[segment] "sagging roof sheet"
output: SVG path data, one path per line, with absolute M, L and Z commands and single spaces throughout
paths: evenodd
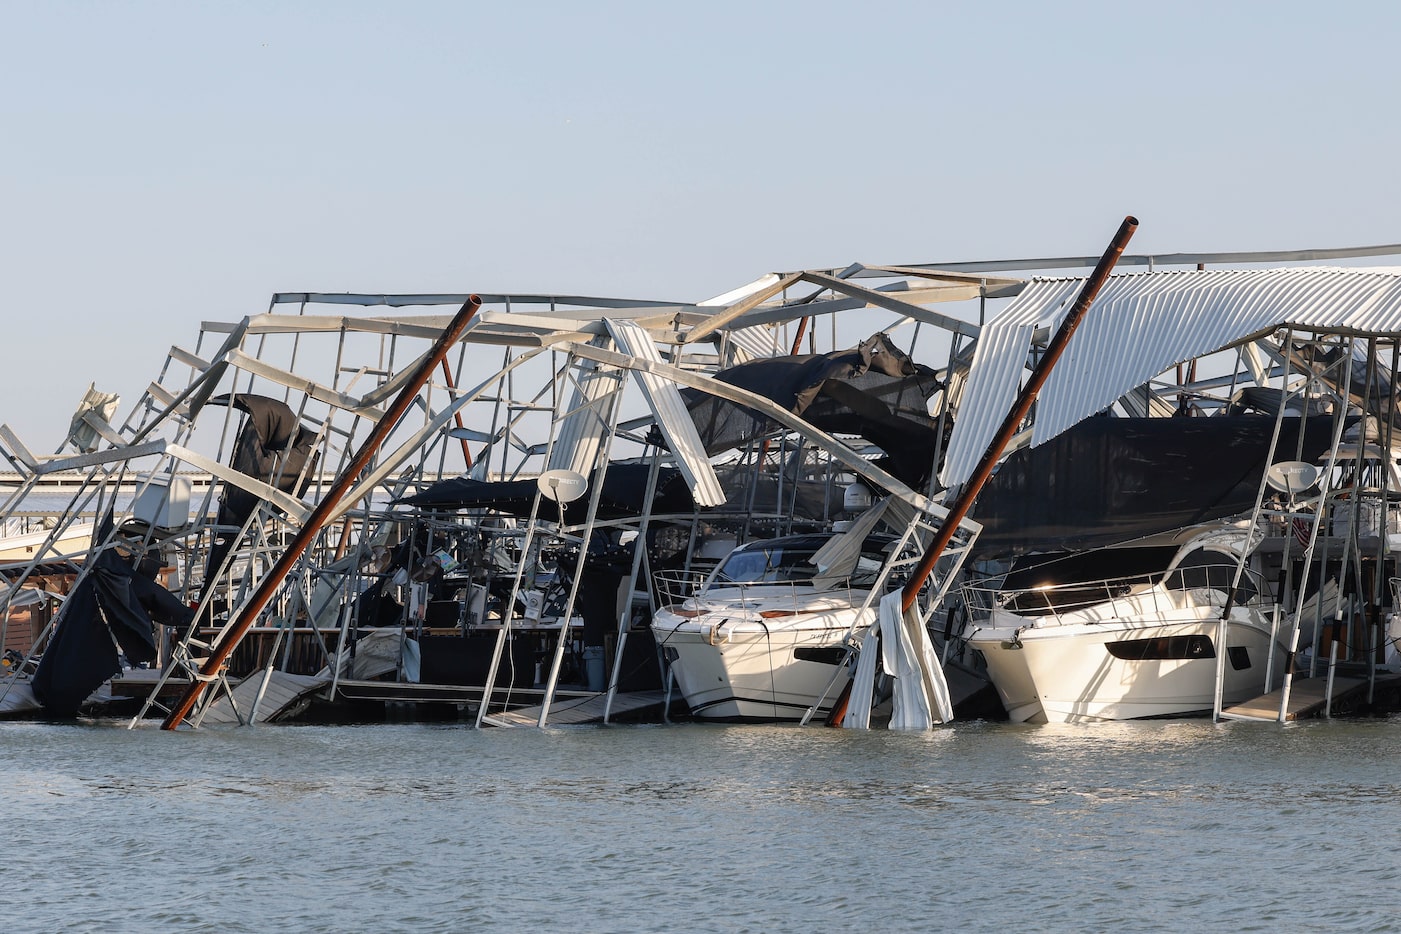
M 1071 551 L 1099 548 L 1242 513 L 1252 507 L 1272 452 L 1276 419 L 1258 414 L 1201 418 L 1088 418 L 1037 448 L 1011 453 L 983 489 L 971 515 L 984 526 L 974 548 L 978 557 L 1007 556 L 1030 552 Z M 1277 450 L 1299 452 L 1299 458 L 1313 463 L 1332 443 L 1333 417 L 1317 415 L 1305 421 L 1293 416 L 1281 421 Z
M 648 510 L 655 514 L 692 513 L 696 506 L 680 472 L 672 468 L 660 468 L 654 497 L 651 503 L 644 502 L 650 465 L 613 463 L 607 466 L 606 471 L 594 470 L 589 481 L 590 490 L 602 482 L 597 514 L 600 521 L 636 517 Z M 439 481 L 416 494 L 396 499 L 395 503 L 430 508 L 453 509 L 488 508 L 529 519 L 538 491 L 536 480 L 478 481 L 465 476 Z M 543 513 L 549 518 L 557 507 L 564 521 L 579 524 L 587 519 L 588 497 L 559 505 L 546 504 Z
M 929 477 L 937 444 L 938 421 L 928 416 L 929 399 L 943 387 L 933 371 L 913 361 L 881 332 L 862 342 L 857 348 L 824 354 L 783 356 L 754 360 L 718 371 L 712 379 L 761 395 L 823 431 L 861 436 L 885 451 L 885 469 L 911 487 L 920 487 Z M 770 418 L 749 408 L 694 388 L 681 392 L 706 453 L 713 455 L 749 444 L 775 428 Z
M 1032 446 L 1046 441 L 1178 363 L 1218 350 L 1246 337 L 1284 326 L 1316 331 L 1401 334 L 1401 269 L 1308 268 L 1154 272 L 1110 277 L 1039 394 Z M 1080 291 L 1083 278 L 1035 279 L 982 333 L 962 397 L 941 480 L 949 487 L 966 481 L 1015 400 L 1035 328 L 1058 325 Z
M 702 441 L 692 421 L 680 391 L 676 385 L 652 373 L 634 370 L 633 375 L 678 466 L 690 486 L 697 504 L 708 507 L 719 506 L 725 502 L 726 495 L 709 461 Z M 618 348 L 628 355 L 661 363 L 661 358 L 650 335 L 632 322 L 603 319 Z

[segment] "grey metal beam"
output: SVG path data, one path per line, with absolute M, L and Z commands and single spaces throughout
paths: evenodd
M 980 331 L 977 326 L 931 310 L 923 306 L 910 303 L 883 292 L 862 287 L 847 280 L 838 279 L 820 272 L 806 272 L 799 275 L 801 279 L 816 285 L 822 285 L 836 292 L 862 299 L 869 304 L 920 320 L 924 320 L 957 334 L 975 338 Z
M 302 393 L 318 401 L 377 421 L 383 414 L 382 410 L 371 405 L 366 405 L 362 399 L 329 388 L 285 370 L 267 364 L 239 350 L 228 353 L 227 361 L 230 366 Z
M 1125 255 L 1119 259 L 1117 266 L 1141 266 L 1299 262 L 1378 256 L 1401 256 L 1401 243 L 1371 246 L 1277 251 L 1151 254 Z M 1093 267 L 1100 259 L 1096 256 L 1063 257 L 900 265 L 909 270 L 925 269 L 961 272 L 1038 270 L 1043 269 L 1069 269 Z
M 289 519 L 300 525 L 304 522 L 312 509 L 303 500 L 259 480 L 182 446 L 160 442 L 151 443 L 162 447 L 162 452 L 177 460 L 195 467 L 271 503 L 284 511 Z M 124 449 L 126 457 L 134 456 L 133 449 Z
M 49 460 L 37 466 L 35 472 L 41 475 L 76 469 L 82 469 L 119 461 L 133 460 L 141 457 L 165 453 L 174 447 L 163 440 L 137 445 L 132 445 L 59 459 Z
M 773 283 L 753 293 L 749 296 L 727 307 L 692 329 L 686 336 L 684 343 L 693 343 L 719 330 L 800 280 L 800 274 L 790 274 L 781 277 Z
M 642 370 L 756 410 L 789 429 L 802 432 L 809 441 L 817 444 L 832 457 L 856 473 L 921 511 L 937 511 L 938 507 L 930 500 L 862 457 L 839 440 L 762 396 L 719 381 L 702 374 L 692 373 L 674 366 L 636 358 L 586 345 L 574 343 L 568 346 L 570 353 L 622 368 Z
M 401 294 L 292 292 L 273 294 L 272 304 L 305 303 L 369 306 L 383 305 L 392 307 L 438 305 L 461 305 L 468 297 L 467 293 L 405 293 Z M 615 309 L 670 305 L 692 307 L 686 303 L 607 297 L 526 293 L 519 294 L 503 293 L 476 293 L 483 305 L 500 303 L 587 306 Z

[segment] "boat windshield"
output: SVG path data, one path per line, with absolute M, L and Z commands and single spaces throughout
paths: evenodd
M 750 583 L 810 582 L 819 570 L 809 559 L 817 552 L 815 547 L 782 546 L 775 543 L 771 545 L 757 544 L 733 551 L 720 567 L 715 580 L 719 583 Z
M 1236 576 L 1237 562 L 1233 556 L 1212 550 L 1200 549 L 1185 556 L 1163 583 L 1168 590 L 1212 589 L 1224 592 L 1229 591 Z M 1254 572 L 1247 568 L 1241 579 L 1234 600 L 1238 603 L 1249 603 L 1258 601 L 1262 596 L 1262 586 Z
M 734 583 L 739 584 L 811 583 L 819 575 L 819 569 L 810 560 L 821 546 L 807 543 L 800 545 L 779 542 L 765 543 L 761 542 L 745 546 L 732 552 L 719 568 L 714 580 L 716 584 Z M 846 583 L 854 587 L 869 587 L 874 584 L 885 561 L 883 552 L 872 550 L 867 546 L 859 556 Z

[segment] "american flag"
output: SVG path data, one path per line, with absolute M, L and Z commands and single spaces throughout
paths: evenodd
M 1312 520 L 1304 518 L 1294 518 L 1292 521 L 1292 528 L 1295 540 L 1303 547 L 1307 547 L 1312 529 Z

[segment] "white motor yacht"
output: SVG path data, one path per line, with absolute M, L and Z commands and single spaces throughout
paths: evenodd
M 1219 626 L 1245 537 L 1244 530 L 1216 530 L 1195 536 L 1175 547 L 1118 547 L 1021 562 L 994 592 L 964 588 L 970 607 L 975 607 L 966 642 L 985 658 L 988 673 L 1013 722 L 1062 722 L 1190 716 L 1210 713 L 1214 705 L 1220 652 L 1224 705 L 1242 701 L 1267 691 L 1266 672 L 1282 677 L 1285 633 L 1274 633 L 1268 585 L 1247 567 L 1230 606 L 1224 647 L 1219 644 Z
M 652 622 L 653 633 L 678 687 L 695 717 L 714 720 L 757 721 L 800 720 L 813 705 L 824 716 L 850 677 L 844 665 L 848 643 L 861 637 L 876 619 L 877 603 L 871 594 L 894 540 L 886 535 L 868 535 L 839 569 L 821 568 L 811 560 L 833 537 L 825 533 L 755 541 L 736 547 L 706 580 L 687 571 L 657 574 L 663 601 Z

